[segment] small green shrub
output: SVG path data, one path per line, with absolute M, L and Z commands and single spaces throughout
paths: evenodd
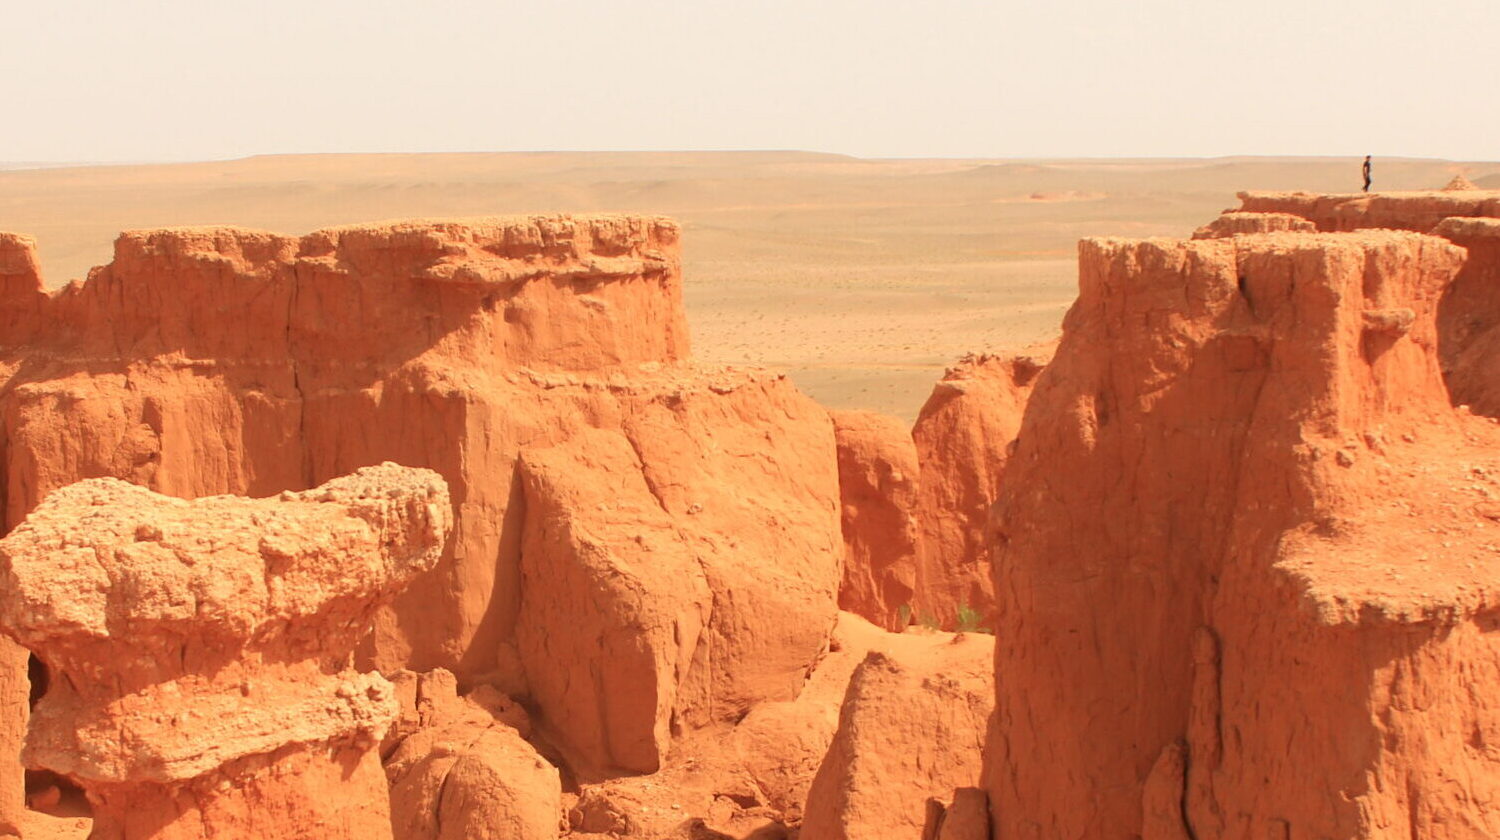
M 979 611 L 961 602 L 957 608 L 957 618 L 956 631 L 962 633 L 982 633 L 994 635 L 993 629 L 982 626 L 982 616 Z

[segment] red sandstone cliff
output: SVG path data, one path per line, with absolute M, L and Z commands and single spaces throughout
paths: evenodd
M 1480 696 L 1500 668 L 1500 650 L 1488 636 L 1495 600 L 1484 568 L 1494 559 L 1495 523 L 1486 514 L 1500 437 L 1493 425 L 1450 409 L 1438 368 L 1435 307 L 1464 254 L 1439 238 L 1370 232 L 1351 235 L 1286 234 L 1197 241 L 1090 240 L 1080 247 L 1080 290 L 1055 359 L 1038 379 L 995 512 L 996 580 L 1001 599 L 990 787 L 996 837 L 1370 837 L 1479 838 L 1500 830 L 1488 808 L 1500 767 L 1483 744 L 1500 719 Z
M 526 534 L 550 517 L 547 506 L 598 493 L 621 480 L 676 533 L 708 588 L 683 590 L 704 625 L 696 640 L 669 640 L 678 664 L 693 663 L 684 706 L 670 700 L 672 730 L 732 722 L 759 704 L 793 699 L 825 649 L 835 619 L 842 558 L 834 436 L 828 414 L 775 373 L 693 366 L 687 357 L 676 225 L 663 218 L 597 216 L 402 223 L 321 231 L 298 238 L 236 229 L 167 230 L 124 234 L 113 261 L 82 283 L 44 294 L 29 239 L 0 237 L 0 505 L 11 528 L 49 493 L 82 478 L 114 476 L 178 498 L 301 490 L 363 466 L 388 460 L 436 470 L 451 487 L 455 533 L 439 563 L 379 614 L 359 660 L 382 670 L 449 668 L 464 688 L 484 684 L 539 700 L 543 730 L 570 732 L 572 703 L 611 709 L 611 686 L 597 682 L 554 692 L 545 651 L 516 632 L 522 610 L 553 597 L 544 568 L 590 586 L 605 586 L 609 565 L 583 563 L 582 543 L 538 535 L 527 556 Z M 571 474 L 540 482 L 545 453 L 595 429 L 610 433 L 631 474 Z M 651 713 L 646 748 L 603 753 L 598 772 L 647 771 L 669 744 Z M 624 548 L 626 518 L 601 512 L 583 527 Z M 554 605 L 539 608 L 537 628 L 568 629 L 573 619 Z M 629 615 L 614 613 L 600 632 L 635 633 Z M 24 681 L 15 681 L 11 709 L 24 710 Z M 20 673 L 25 656 L 10 652 L 7 674 Z M 23 722 L 0 721 L 15 741 Z M 13 773 L 4 795 L 19 789 Z
M 1445 293 L 1437 319 L 1443 373 L 1455 405 L 1466 405 L 1485 416 L 1500 417 L 1500 367 L 1496 367 L 1495 326 L 1500 323 L 1500 298 L 1493 289 L 1500 270 L 1500 192 L 1477 190 L 1457 176 L 1445 191 L 1340 195 L 1319 195 L 1304 193 L 1240 193 L 1244 210 L 1255 212 L 1225 213 L 1225 217 L 1253 217 L 1261 220 L 1293 216 L 1326 231 L 1348 231 L 1369 228 L 1404 229 L 1441 236 L 1465 248 L 1467 253 L 1463 269 Z M 1223 235 L 1233 232 L 1216 222 Z
M 1349 231 L 1374 228 L 1409 230 L 1428 233 L 1446 217 L 1500 217 L 1500 191 L 1445 191 L 1337 194 L 1320 194 L 1300 192 L 1248 192 L 1239 193 L 1242 212 L 1287 214 L 1310 220 L 1320 232 Z

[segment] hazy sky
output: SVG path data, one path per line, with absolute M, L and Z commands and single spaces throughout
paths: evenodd
M 1407 155 L 1490 160 L 1500 158 L 1500 0 L 1194 0 L 924 0 L 688 0 L 468 2 L 457 0 L 129 0 L 0 0 L 5 33 L 0 52 L 0 161 L 184 160 L 289 152 L 637 149 L 807 149 L 870 156 L 1101 156 L 1267 154 Z

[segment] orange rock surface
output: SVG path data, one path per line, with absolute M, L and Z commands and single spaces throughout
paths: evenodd
M 911 621 L 920 529 L 917 519 L 919 472 L 917 453 L 909 430 L 896 418 L 871 412 L 837 411 L 831 413 L 837 445 L 845 554 L 843 582 L 839 594 L 839 606 L 889 630 L 898 631 Z
M 1314 222 L 1319 231 L 1351 231 L 1370 228 L 1407 230 L 1428 233 L 1444 219 L 1451 217 L 1500 217 L 1500 190 L 1450 190 L 1446 191 L 1334 194 L 1322 194 L 1299 192 L 1239 192 L 1242 212 L 1290 214 Z
M 408 223 L 324 231 L 297 238 L 230 229 L 144 232 L 121 237 L 114 263 L 54 295 L 42 294 L 30 240 L 13 236 L 0 240 L 0 315 L 21 328 L 0 335 L 0 449 L 7 470 L 0 497 L 12 525 L 52 490 L 79 478 L 109 474 L 182 498 L 225 492 L 258 494 L 307 487 L 328 476 L 385 458 L 436 468 L 453 486 L 455 536 L 436 569 L 381 614 L 360 658 L 383 669 L 450 667 L 464 686 L 487 683 L 538 700 L 542 727 L 589 774 L 587 703 L 616 718 L 633 703 L 596 682 L 586 691 L 535 642 L 547 627 L 590 645 L 590 632 L 647 644 L 646 660 L 679 655 L 686 692 L 658 706 L 652 688 L 644 740 L 624 725 L 610 737 L 637 745 L 591 757 L 597 772 L 649 772 L 669 745 L 668 730 L 737 720 L 756 705 L 793 699 L 829 642 L 841 570 L 837 462 L 828 415 L 778 375 L 688 365 L 675 225 L 659 218 L 538 217 L 456 223 Z M 612 579 L 589 540 L 598 535 L 652 584 L 646 598 L 674 598 L 702 620 L 698 642 L 642 635 L 628 606 L 584 629 L 564 607 Z M 608 488 L 633 476 L 633 499 L 651 504 L 650 520 L 676 536 L 698 589 L 651 569 L 666 559 L 628 550 L 636 521 L 569 507 L 585 497 L 616 503 Z M 547 472 L 547 459 L 584 451 L 598 438 L 608 438 L 631 471 Z M 572 533 L 538 535 L 527 556 L 533 592 L 526 597 L 522 555 L 526 532 L 577 516 Z M 522 609 L 538 622 L 516 634 Z
M 1302 193 L 1240 193 L 1244 209 L 1262 211 L 1257 215 L 1279 215 L 1266 211 L 1279 210 L 1301 217 L 1325 231 L 1347 231 L 1369 228 L 1403 229 L 1443 236 L 1467 250 L 1464 268 L 1445 293 L 1437 315 L 1442 369 L 1454 402 L 1491 417 L 1500 416 L 1500 369 L 1496 365 L 1494 326 L 1500 323 L 1500 298 L 1493 289 L 1500 271 L 1500 191 L 1477 189 L 1459 174 L 1441 192 L 1340 195 L 1327 196 Z
M 515 617 L 519 521 L 505 515 L 513 492 L 507 466 L 526 441 L 557 433 L 553 418 L 585 410 L 521 411 L 539 392 L 567 385 L 570 373 L 683 359 L 688 351 L 677 262 L 677 227 L 664 219 L 539 217 L 454 223 L 416 222 L 322 231 L 298 238 L 238 229 L 186 229 L 127 233 L 117 241 L 114 262 L 50 296 L 11 283 L 2 307 L 24 309 L 27 328 L 2 339 L 0 401 L 8 441 L 7 520 L 13 524 L 51 490 L 81 478 L 112 475 L 182 498 L 229 492 L 256 495 L 309 487 L 358 467 L 386 460 L 436 469 L 449 481 L 457 508 L 456 536 L 450 555 L 384 618 L 371 654 L 382 666 L 449 667 L 466 680 L 501 670 L 496 651 L 509 640 Z M 530 381 L 541 374 L 557 375 L 551 384 Z
M 625 443 L 661 521 L 682 532 L 709 588 L 683 592 L 715 599 L 699 644 L 685 653 L 703 660 L 684 725 L 740 717 L 755 704 L 793 698 L 828 643 L 841 571 L 837 460 L 828 414 L 778 374 L 691 365 L 682 306 L 677 225 L 660 217 L 541 217 L 454 222 L 410 222 L 328 230 L 297 238 L 237 229 L 189 229 L 127 233 L 117 242 L 115 262 L 50 295 L 41 292 L 29 239 L 0 239 L 0 316 L 22 327 L 0 335 L 0 502 L 13 526 L 49 492 L 81 478 L 110 475 L 177 497 L 300 490 L 367 464 L 388 460 L 437 470 L 453 489 L 454 537 L 436 567 L 380 613 L 359 660 L 382 670 L 448 668 L 464 687 L 491 684 L 514 696 L 542 696 L 544 729 L 561 714 L 555 673 L 526 661 L 516 628 L 525 600 L 521 558 L 528 519 L 518 459 L 523 450 L 541 452 L 589 429 L 608 430 Z M 599 764 L 640 773 L 654 766 L 638 747 Z M 566 544 L 543 541 L 533 570 L 566 566 Z M 649 752 L 660 748 L 653 712 Z M 552 604 L 548 622 L 571 622 Z
M 1452 401 L 1457 405 L 1468 405 L 1474 412 L 1491 417 L 1500 417 L 1500 218 L 1449 218 L 1440 223 L 1432 232 L 1465 248 L 1467 254 L 1464 266 L 1442 297 L 1438 311 L 1438 323 L 1442 368 Z
M 828 652 L 817 664 L 796 699 L 761 703 L 737 722 L 685 733 L 674 745 L 663 767 L 655 774 L 584 783 L 568 812 L 573 836 L 581 838 L 750 837 L 766 840 L 787 836 L 801 823 L 809 788 L 838 728 L 840 710 L 852 673 L 871 651 L 884 651 L 906 642 L 907 637 L 883 631 L 855 614 L 841 613 L 833 631 Z
M 361 470 L 310 491 L 260 501 L 221 496 L 182 502 L 115 479 L 92 479 L 57 490 L 0 543 L 0 628 L 36 653 L 53 676 L 31 719 L 23 759 L 27 765 L 61 774 L 84 788 L 94 809 L 93 838 L 218 836 L 363 838 L 391 836 L 385 782 L 374 747 L 397 712 L 390 683 L 347 667 L 351 650 L 367 631 L 376 609 L 437 562 L 451 527 L 450 500 L 436 473 L 386 465 Z
M 982 356 L 969 356 L 947 371 L 926 402 L 912 430 L 921 469 L 917 514 L 921 530 L 913 619 L 920 624 L 956 628 L 961 610 L 979 626 L 994 627 L 996 603 L 990 567 L 990 549 L 986 531 L 990 508 L 1000 492 L 1001 480 L 1033 381 L 1043 365 L 1041 358 Z
M 1499 706 L 1487 699 L 1500 677 L 1491 564 L 1500 560 L 1500 424 L 1499 348 L 1500 197 L 1468 191 L 1340 196 L 1254 194 L 1187 240 L 1086 240 L 1080 247 L 1080 291 L 1054 358 L 969 356 L 943 376 L 910 434 L 893 417 L 823 410 L 773 372 L 694 365 L 688 358 L 676 224 L 649 216 L 539 217 L 363 226 L 292 237 L 229 228 L 131 232 L 87 282 L 44 294 L 30 238 L 0 233 L 0 525 L 0 622 L 49 666 L 48 690 L 30 718 L 26 760 L 80 783 L 94 804 L 96 837 L 578 838 L 1038 840 L 1049 837 L 1184 840 L 1500 837 Z M 25 649 L 0 643 L 0 749 L 19 749 L 29 710 Z M 22 807 L 20 764 L 0 761 L 0 834 L 51 831 Z M 996 630 L 949 634 L 907 624 Z M 61 790 L 32 800 L 56 811 Z
M 1488 637 L 1497 536 L 1489 510 L 1500 440 L 1495 424 L 1451 409 L 1439 372 L 1435 318 L 1438 299 L 1462 264 L 1463 252 L 1441 239 L 1404 232 L 1282 234 L 1195 241 L 1089 240 L 1080 246 L 1080 291 L 1055 358 L 1038 379 L 995 512 L 996 575 L 1002 594 L 989 788 L 997 838 L 1184 836 L 1169 829 L 1173 801 L 1189 837 L 1478 838 L 1500 831 L 1492 811 L 1500 765 L 1481 745 L 1500 719 L 1483 694 L 1500 673 L 1500 648 Z
M 403 712 L 383 747 L 385 770 L 390 784 L 391 813 L 395 836 L 404 840 L 551 840 L 559 836 L 562 818 L 560 773 L 525 739 L 532 731 L 523 709 L 485 686 L 464 697 L 458 696 L 456 678 L 449 672 L 439 669 L 420 675 L 408 671 L 397 673 L 395 681 Z
M 518 637 L 532 695 L 556 741 L 569 750 L 572 765 L 593 776 L 658 770 L 670 747 L 671 733 L 707 699 L 713 645 L 709 638 L 713 596 L 693 538 L 681 531 L 648 487 L 641 464 L 628 440 L 615 432 L 580 433 L 565 445 L 522 453 L 527 525 L 522 554 L 523 592 Z
M 1192 239 L 1205 239 L 1256 233 L 1293 232 L 1310 232 L 1318 229 L 1312 222 L 1299 216 L 1287 213 L 1226 211 L 1212 222 L 1197 229 L 1192 235 Z
M 921 837 L 928 820 L 927 800 L 932 797 L 949 798 L 957 788 L 973 787 L 981 782 L 982 748 L 994 702 L 994 638 L 983 634 L 957 634 L 915 630 L 868 654 L 852 674 L 840 712 L 838 729 L 808 792 L 800 840 L 892 840 Z

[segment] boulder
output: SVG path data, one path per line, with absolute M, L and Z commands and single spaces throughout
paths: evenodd
M 656 772 L 669 750 L 673 730 L 681 731 L 686 716 L 707 700 L 713 656 L 713 597 L 696 540 L 680 528 L 648 487 L 643 468 L 628 440 L 617 433 L 589 430 L 560 446 L 522 452 L 521 465 L 527 523 L 522 551 L 522 601 L 517 636 L 532 695 L 552 736 L 567 752 L 571 763 L 591 776 Z
M 400 737 L 386 746 L 385 771 L 390 784 L 391 814 L 396 837 L 406 840 L 553 840 L 559 836 L 562 819 L 560 774 L 525 738 L 530 729 L 523 709 L 485 686 L 460 698 L 452 674 L 439 670 L 420 675 L 404 672 L 397 681 L 406 728 Z
M 38 656 L 52 677 L 31 718 L 22 761 L 63 776 L 85 789 L 94 811 L 93 838 L 227 836 L 352 838 L 391 837 L 388 798 L 375 747 L 398 711 L 391 683 L 349 667 L 350 654 L 378 609 L 417 576 L 435 567 L 451 527 L 451 502 L 437 474 L 388 464 L 364 469 L 310 491 L 261 500 L 220 496 L 187 503 L 112 478 L 86 480 L 54 492 L 0 543 L 0 628 Z
M 993 702 L 995 639 L 985 634 L 957 634 L 912 630 L 882 651 L 871 651 L 853 673 L 840 712 L 838 729 L 808 791 L 801 840 L 877 840 L 921 837 L 929 821 L 928 799 L 950 796 L 955 789 L 980 785 L 984 745 Z

